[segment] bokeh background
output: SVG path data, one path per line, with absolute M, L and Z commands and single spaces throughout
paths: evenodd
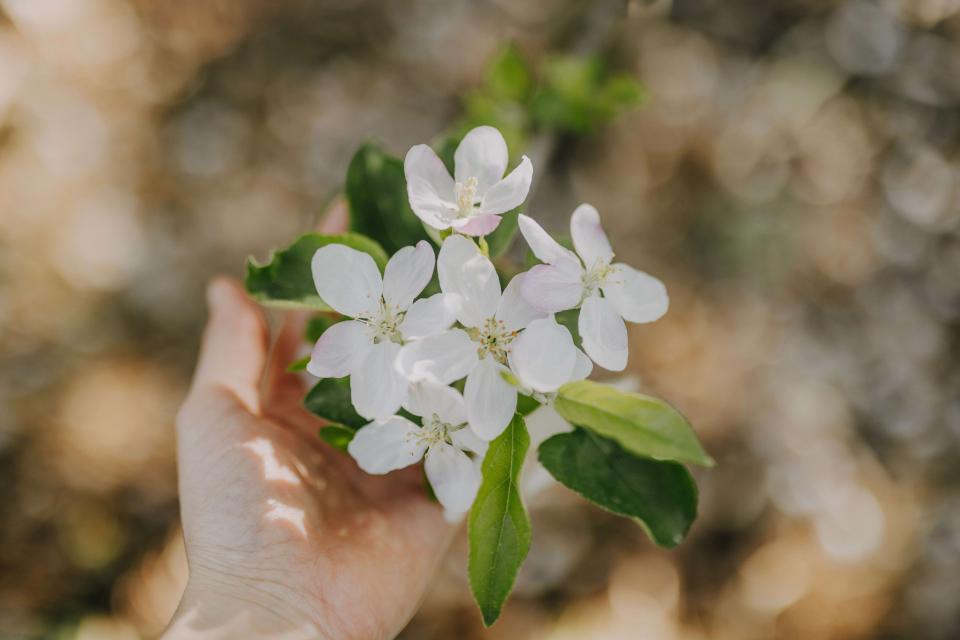
M 515 593 L 496 627 L 484 632 L 465 585 L 463 544 L 456 548 L 405 638 L 725 640 L 960 637 L 960 158 L 960 0 L 661 0 L 654 3 L 574 0 L 335 0 L 0 0 L 0 638 L 129 639 L 157 635 L 177 603 L 186 568 L 178 531 L 172 421 L 189 379 L 204 315 L 202 290 L 212 273 L 242 273 L 243 262 L 311 227 L 340 188 L 349 158 L 360 143 L 373 139 L 395 154 L 476 120 L 493 119 L 533 155 L 539 178 L 527 211 L 558 231 L 578 201 L 598 206 L 621 258 L 666 280 L 673 301 L 670 313 L 655 325 L 631 327 L 630 376 L 685 411 L 719 464 L 699 477 L 701 512 L 687 542 L 674 552 L 658 551 L 634 525 L 597 510 L 556 486 L 533 502 L 534 546 Z M 584 109 L 555 119 L 531 118 L 528 105 L 499 93 L 490 63 L 509 50 Z M 645 101 L 618 100 L 626 77 L 643 86 Z M 616 77 L 613 89 L 591 76 Z M 601 88 L 613 102 L 596 105 Z

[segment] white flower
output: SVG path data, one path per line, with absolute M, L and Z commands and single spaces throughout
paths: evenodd
M 455 319 L 440 294 L 413 302 L 431 279 L 435 262 L 433 250 L 425 240 L 415 246 L 402 247 L 387 263 L 383 279 L 372 257 L 342 244 L 331 244 L 318 249 L 312 260 L 312 273 L 318 294 L 334 310 L 353 319 L 336 323 L 324 332 L 314 347 L 307 370 L 317 377 L 350 377 L 352 403 L 359 414 L 370 419 L 384 418 L 398 411 L 407 393 L 407 381 L 395 368 L 396 357 L 405 341 L 434 334 L 449 328 Z
M 520 229 L 536 257 L 545 264 L 536 266 L 527 272 L 522 289 L 524 297 L 535 308 L 552 313 L 580 306 L 579 329 L 585 351 L 595 363 L 609 370 L 618 371 L 625 369 L 628 352 L 625 320 L 638 323 L 652 322 L 666 313 L 669 302 L 665 286 L 660 280 L 622 263 L 611 263 L 614 256 L 608 239 L 601 226 L 597 209 L 584 203 L 576 209 L 571 218 L 571 234 L 576 254 L 557 243 L 538 223 L 523 214 L 519 218 Z
M 499 215 L 517 207 L 526 199 L 532 180 L 532 164 L 525 155 L 516 169 L 504 178 L 508 160 L 507 146 L 500 132 L 493 127 L 481 126 L 468 132 L 455 151 L 455 178 L 451 178 L 443 163 L 428 145 L 416 145 L 407 152 L 404 164 L 409 200 L 414 213 L 427 225 L 439 230 L 451 228 L 465 235 L 482 236 L 492 232 L 500 222 Z
M 555 330 L 556 323 L 526 303 L 520 293 L 524 275 L 515 276 L 502 293 L 495 268 L 468 238 L 455 235 L 446 239 L 440 250 L 437 267 L 441 288 L 449 305 L 464 329 L 455 328 L 404 346 L 397 360 L 398 369 L 411 380 L 433 379 L 445 385 L 466 376 L 464 394 L 470 425 L 482 439 L 491 440 L 501 433 L 515 414 L 518 390 L 506 378 L 517 377 L 524 386 L 543 391 L 551 391 L 583 370 L 583 363 L 567 331 L 567 341 Z M 511 376 L 508 365 L 515 366 L 519 376 Z
M 487 450 L 487 443 L 477 437 L 468 427 L 463 397 L 454 389 L 427 380 L 411 385 L 405 408 L 411 413 L 422 417 L 422 427 L 401 416 L 393 416 L 381 421 L 374 421 L 358 430 L 348 446 L 348 451 L 366 473 L 382 474 L 414 464 L 425 457 L 425 472 L 435 494 L 447 513 L 448 520 L 469 510 L 481 482 L 480 461 Z M 475 453 L 477 458 L 471 459 L 464 451 Z

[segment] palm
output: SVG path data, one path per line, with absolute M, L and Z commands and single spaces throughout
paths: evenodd
M 294 326 L 278 342 L 268 369 L 265 391 L 260 395 L 238 388 L 236 378 L 207 390 L 204 404 L 189 400 L 181 415 L 179 451 L 182 510 L 192 580 L 210 583 L 230 582 L 236 597 L 263 604 L 289 621 L 290 629 L 313 623 L 327 638 L 387 638 L 399 631 L 412 614 L 450 538 L 452 528 L 443 521 L 440 508 L 426 497 L 420 470 L 415 468 L 376 477 L 361 472 L 349 457 L 327 447 L 315 434 L 322 423 L 299 406 L 304 390 L 296 376 L 282 372 L 300 335 Z M 235 378 L 241 368 L 235 340 L 228 361 L 219 368 Z M 205 371 L 200 363 L 193 397 Z

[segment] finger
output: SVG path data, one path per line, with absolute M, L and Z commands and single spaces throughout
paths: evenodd
M 288 371 L 289 366 L 306 350 L 305 333 L 308 316 L 306 312 L 288 312 L 284 318 L 277 338 L 271 350 L 263 396 L 264 409 L 268 413 L 273 413 L 278 409 L 291 406 L 299 406 L 306 388 L 302 375 Z
M 349 212 L 346 200 L 342 198 L 337 198 L 328 208 L 318 228 L 321 233 L 330 234 L 344 233 L 347 229 L 349 220 Z
M 219 276 L 208 285 L 207 296 L 210 314 L 204 335 L 190 396 L 202 395 L 211 391 L 229 390 L 251 413 L 260 413 L 259 386 L 265 364 L 267 332 L 266 323 L 258 307 L 249 299 L 237 281 Z

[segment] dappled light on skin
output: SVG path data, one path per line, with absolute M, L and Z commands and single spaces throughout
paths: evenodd
M 305 514 L 303 509 L 299 509 L 283 503 L 276 499 L 271 498 L 266 501 L 270 508 L 265 517 L 269 522 L 285 522 L 290 524 L 301 535 L 306 537 L 307 533 L 305 523 Z
M 263 463 L 263 472 L 266 480 L 282 482 L 294 485 L 300 485 L 302 481 L 299 475 L 292 469 L 279 461 L 273 444 L 265 438 L 259 437 L 241 446 L 255 453 Z

